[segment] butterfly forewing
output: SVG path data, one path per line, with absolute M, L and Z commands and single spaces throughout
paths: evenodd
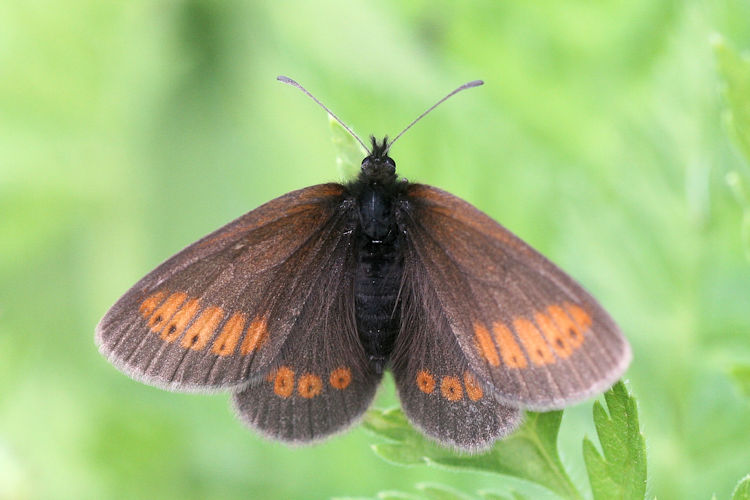
M 336 184 L 326 184 L 295 191 L 274 200 L 239 218 L 181 251 L 138 282 L 109 310 L 97 328 L 97 341 L 102 352 L 117 366 L 135 378 L 157 386 L 181 390 L 218 388 L 235 386 L 261 376 L 271 365 L 307 302 L 316 298 L 309 293 L 316 280 L 322 275 L 333 251 L 346 237 L 347 211 L 340 209 L 345 197 L 343 187 Z
M 437 304 L 433 307 L 443 310 L 447 320 L 445 324 L 457 341 L 470 367 L 482 382 L 486 383 L 500 400 L 508 404 L 537 409 L 559 408 L 588 397 L 612 384 L 622 373 L 630 359 L 630 347 L 613 321 L 591 296 L 562 271 L 511 233 L 469 204 L 439 189 L 413 183 L 407 191 L 407 208 L 401 215 L 409 249 L 424 267 L 424 273 L 414 273 L 415 288 L 435 290 Z
M 319 278 L 272 366 L 261 380 L 254 382 L 234 395 L 234 405 L 241 419 L 267 436 L 289 442 L 307 442 L 317 440 L 350 426 L 362 415 L 371 402 L 381 377 L 373 372 L 357 336 L 353 292 L 353 254 L 348 240 L 343 238 L 331 253 L 325 266 L 325 274 Z

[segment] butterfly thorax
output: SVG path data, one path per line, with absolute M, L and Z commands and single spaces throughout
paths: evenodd
M 398 296 L 403 268 L 402 243 L 396 220 L 395 209 L 406 188 L 406 182 L 398 179 L 395 173 L 395 164 L 385 151 L 386 139 L 381 147 L 373 139 L 373 153 L 363 160 L 361 172 L 357 180 L 346 186 L 356 201 L 358 220 L 355 242 L 356 252 L 355 289 L 355 312 L 359 337 L 374 370 L 381 374 L 389 358 L 400 323 Z

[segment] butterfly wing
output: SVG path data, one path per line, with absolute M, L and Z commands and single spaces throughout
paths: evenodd
M 391 366 L 404 413 L 413 424 L 428 436 L 445 445 L 474 452 L 488 448 L 497 440 L 512 432 L 521 422 L 521 414 L 517 408 L 500 403 L 474 373 L 451 330 L 434 290 L 422 287 L 418 275 L 425 271 L 417 260 L 405 259 L 410 263 L 405 270 L 402 292 L 402 327 L 395 343 Z
M 471 371 L 505 404 L 541 410 L 560 408 L 589 397 L 605 389 L 622 375 L 632 357 L 629 345 L 609 315 L 584 289 L 548 260 L 496 222 L 463 200 L 431 186 L 412 184 L 408 189 L 399 217 L 406 234 L 408 262 L 421 267 L 410 271 L 422 308 L 444 310 L 445 321 L 439 324 L 435 334 L 444 339 L 451 337 L 458 343 Z
M 262 379 L 235 393 L 233 399 L 238 415 L 245 423 L 271 438 L 289 442 L 308 442 L 318 440 L 349 427 L 363 414 L 371 402 L 381 377 L 372 370 L 357 335 L 354 305 L 354 255 L 347 241 L 342 241 L 332 250 L 331 265 L 311 293 L 313 297 L 307 301 L 271 368 Z
M 97 327 L 96 339 L 102 353 L 116 366 L 134 378 L 156 386 L 177 390 L 206 390 L 238 386 L 263 375 L 272 365 L 290 333 L 299 324 L 302 311 L 315 307 L 320 301 L 320 283 L 334 263 L 335 250 L 347 246 L 352 233 L 347 231 L 350 213 L 341 205 L 348 203 L 343 185 L 324 184 L 289 193 L 267 203 L 192 244 L 162 264 L 132 287 L 106 314 Z

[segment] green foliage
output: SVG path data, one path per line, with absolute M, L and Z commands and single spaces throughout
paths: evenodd
M 332 140 L 336 153 L 336 163 L 341 179 L 348 180 L 355 178 L 359 171 L 359 168 L 362 160 L 367 154 L 358 141 L 337 121 L 333 118 L 329 116 L 329 124 L 331 128 Z
M 748 165 L 750 165 L 750 59 L 741 56 L 718 35 L 714 40 L 714 48 L 718 62 L 719 72 L 725 83 L 726 117 L 727 127 L 739 150 L 744 157 Z M 739 170 L 728 172 L 726 179 L 735 198 L 742 208 L 743 213 L 741 227 L 743 244 L 746 256 L 750 261 L 750 198 L 747 185 L 748 176 L 742 174 Z
M 730 374 L 737 386 L 739 390 L 745 397 L 750 398 L 750 365 L 746 364 L 736 364 L 730 370 Z
M 720 73 L 726 83 L 724 94 L 726 98 L 728 115 L 727 119 L 731 133 L 748 162 L 750 162 L 750 58 L 741 56 L 720 37 L 715 37 L 714 42 L 714 49 L 717 57 Z
M 640 430 L 635 399 L 629 395 L 623 383 L 619 381 L 605 396 L 609 415 L 598 401 L 594 403 L 593 412 L 598 437 L 603 453 L 602 457 L 591 440 L 585 438 L 583 444 L 583 453 L 594 498 L 598 500 L 617 499 L 643 499 L 646 491 L 646 455 L 645 440 Z
M 741 480 L 737 485 L 733 492 L 732 496 L 732 500 L 750 500 L 750 474 Z
M 583 498 L 571 480 L 560 458 L 557 446 L 557 439 L 563 412 L 527 413 L 524 424 L 514 433 L 507 438 L 498 442 L 486 453 L 473 455 L 459 454 L 437 445 L 412 428 L 399 408 L 387 410 L 371 410 L 365 419 L 365 426 L 374 433 L 386 439 L 389 443 L 372 445 L 375 453 L 389 462 L 400 465 L 426 464 L 459 470 L 478 471 L 513 477 L 537 484 L 568 500 Z M 599 454 L 591 440 L 584 438 L 583 451 L 594 499 L 644 499 L 646 489 L 646 463 L 645 440 L 640 431 L 636 403 L 621 381 L 604 394 L 609 415 L 600 403 L 596 402 L 593 409 L 594 421 L 603 455 Z
M 372 445 L 375 453 L 391 463 L 402 465 L 412 465 L 424 463 L 458 469 L 479 471 L 507 475 L 535 482 L 566 498 L 576 498 L 580 497 L 563 467 L 557 451 L 556 440 L 563 412 L 527 413 L 525 422 L 518 431 L 498 443 L 487 453 L 472 455 L 457 454 L 449 449 L 439 446 L 414 429 L 408 422 L 400 409 L 380 410 L 375 409 L 368 412 L 364 422 L 365 427 L 375 433 L 388 439 L 389 443 Z

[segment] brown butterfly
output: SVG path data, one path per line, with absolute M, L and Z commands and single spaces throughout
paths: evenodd
M 353 425 L 370 405 L 385 370 L 392 371 L 403 408 L 410 421 L 434 440 L 463 450 L 484 450 L 519 426 L 522 409 L 547 410 L 562 408 L 603 391 L 621 376 L 632 357 L 629 345 L 609 315 L 584 289 L 551 262 L 472 205 L 438 188 L 398 179 L 389 151 L 395 140 L 373 141 L 365 158 L 358 178 L 346 184 L 323 184 L 294 191 L 269 202 L 183 249 L 140 280 L 110 309 L 98 325 L 96 339 L 102 353 L 117 367 L 137 380 L 166 389 L 184 391 L 231 390 L 239 418 L 268 437 L 289 442 L 316 441 Z M 404 131 L 452 94 L 483 83 L 477 80 L 457 88 L 414 121 Z M 301 89 L 337 119 L 328 109 L 292 79 L 278 78 Z

